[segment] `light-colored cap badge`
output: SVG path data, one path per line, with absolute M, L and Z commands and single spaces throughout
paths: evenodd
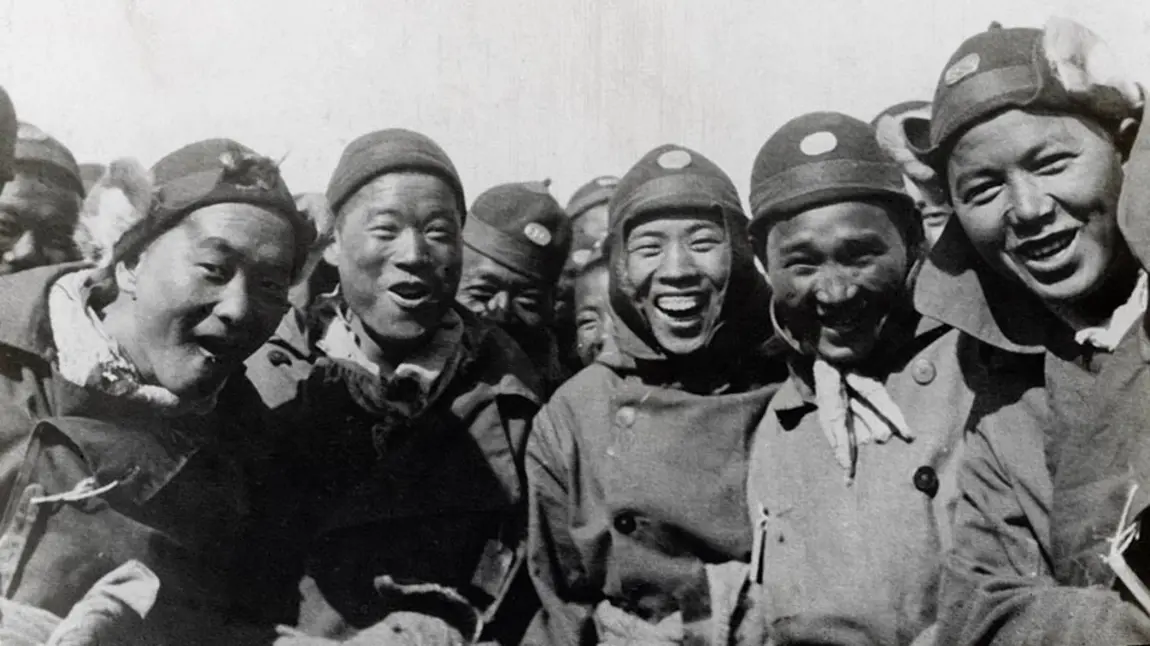
M 538 246 L 543 247 L 549 245 L 552 239 L 551 233 L 542 225 L 536 222 L 531 222 L 526 225 L 523 230 L 524 235 L 532 242 Z
M 669 170 L 676 170 L 684 168 L 691 164 L 692 158 L 688 151 L 680 149 L 668 151 L 662 154 L 657 158 L 657 162 L 660 167 Z
M 596 185 L 604 188 L 616 186 L 618 183 L 618 179 L 611 177 L 601 177 L 596 180 Z
M 837 138 L 832 132 L 826 131 L 819 131 L 808 135 L 802 139 L 799 145 L 800 150 L 805 154 L 809 156 L 814 156 L 824 154 L 833 151 L 837 146 L 838 142 Z
M 958 60 L 948 68 L 944 74 L 944 82 L 946 86 L 952 86 L 970 76 L 978 70 L 981 60 L 978 53 L 971 53 Z

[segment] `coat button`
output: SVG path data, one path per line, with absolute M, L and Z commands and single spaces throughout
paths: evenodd
M 912 370 L 912 377 L 919 385 L 926 385 L 932 382 L 936 375 L 936 370 L 932 362 L 927 359 L 923 358 L 915 361 Z
M 913 479 L 913 483 L 916 489 L 925 494 L 933 498 L 937 492 L 939 487 L 939 482 L 938 477 L 934 469 L 928 466 L 921 466 L 914 472 Z
M 635 531 L 637 526 L 634 514 L 630 512 L 623 512 L 616 516 L 613 521 L 613 525 L 616 531 L 624 535 L 629 535 Z
M 282 350 L 275 349 L 270 351 L 267 356 L 270 363 L 274 366 L 290 365 L 291 361 L 290 357 Z
M 630 406 L 623 406 L 616 412 L 616 420 L 618 424 L 624 427 L 630 427 L 634 422 L 636 417 L 636 413 L 634 408 Z

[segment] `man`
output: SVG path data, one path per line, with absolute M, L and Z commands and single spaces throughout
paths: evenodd
M 15 150 L 15 175 L 0 193 L 0 274 L 10 273 L 37 266 L 61 263 L 79 258 L 73 236 L 84 194 L 80 172 L 72 153 L 57 140 L 31 124 L 20 123 Z
M 1030 404 L 1019 404 L 1024 395 L 1042 402 L 1040 371 L 1030 371 L 1028 381 L 1001 367 L 1001 355 L 914 311 L 909 287 L 923 253 L 921 219 L 904 189 L 900 168 L 879 149 L 872 128 L 857 119 L 830 112 L 808 114 L 789 121 L 764 144 L 755 161 L 751 180 L 752 230 L 772 288 L 772 324 L 786 344 L 790 377 L 771 402 L 754 436 L 748 479 L 748 504 L 756 521 L 751 570 L 757 604 L 748 615 L 764 623 L 768 644 L 933 644 L 941 556 L 950 544 L 950 513 L 957 495 L 955 480 L 957 449 L 967 428 L 1023 432 Z
M 1145 159 L 1130 155 L 1135 133 L 1145 145 L 1144 93 L 1117 68 L 1112 54 L 1096 36 L 1077 23 L 1055 18 L 1042 29 L 993 27 L 962 42 L 938 77 L 930 130 L 916 133 L 916 152 L 946 178 L 956 213 L 920 276 L 917 304 L 974 336 L 997 339 L 1043 358 L 1051 418 L 1042 432 L 970 433 L 960 476 L 963 493 L 956 510 L 955 541 L 942 591 L 940 643 L 1015 644 L 1146 643 L 1150 638 L 1150 618 L 1108 563 L 1109 554 L 1127 549 L 1121 533 L 1146 514 L 1144 429 L 1150 417 L 1145 393 L 1150 384 L 1146 331 L 1146 204 L 1138 171 L 1145 172 Z M 1124 554 L 1135 573 L 1146 579 L 1145 546 L 1136 542 Z
M 477 198 L 463 228 L 463 268 L 456 299 L 477 316 L 502 327 L 526 352 L 544 381 L 545 391 L 548 395 L 566 379 L 566 370 L 560 362 L 559 349 L 552 330 L 557 284 L 571 244 L 571 226 L 565 214 L 542 183 L 516 183 L 493 187 Z
M 239 593 L 252 583 L 242 576 L 245 553 L 261 549 L 245 541 L 257 499 L 252 493 L 263 454 L 260 398 L 243 375 L 243 360 L 267 340 L 286 311 L 288 287 L 301 271 L 312 234 L 272 161 L 231 140 L 214 139 L 188 145 L 162 158 L 152 169 L 156 191 L 124 220 L 98 265 L 74 263 L 29 269 L 0 278 L 5 305 L 0 315 L 0 500 L 6 511 L 0 523 L 0 640 L 4 643 L 267 644 L 274 636 L 273 626 L 247 610 Z
M 608 230 L 608 204 L 619 182 L 619 178 L 612 176 L 601 176 L 593 179 L 578 189 L 569 200 L 566 211 L 573 228 L 573 249 L 581 249 L 598 248 L 605 240 Z
M 746 449 L 749 435 L 778 387 L 780 367 L 761 352 L 769 335 L 767 288 L 755 267 L 739 196 L 728 176 L 705 156 L 677 145 L 663 145 L 647 153 L 624 175 L 610 204 L 610 228 L 606 243 L 609 289 L 616 344 L 559 389 L 535 419 L 528 450 L 530 571 L 543 605 L 526 640 L 532 644 L 617 644 L 710 639 L 724 625 L 722 603 L 708 605 L 705 597 L 714 565 L 743 559 L 749 548 L 750 528 L 745 506 Z
M 259 579 L 281 594 L 299 588 L 299 595 L 281 596 L 273 615 L 307 635 L 339 639 L 397 621 L 396 631 L 418 631 L 428 622 L 470 638 L 480 625 L 487 638 L 513 643 L 531 609 L 529 592 L 517 586 L 524 522 L 522 457 L 529 422 L 540 402 L 528 359 L 502 331 L 479 320 L 454 302 L 462 266 L 464 194 L 456 169 L 444 151 L 426 136 L 404 130 L 384 130 L 365 135 L 348 144 L 325 192 L 335 219 L 330 257 L 339 271 L 338 290 L 313 302 L 312 312 L 290 312 L 274 338 L 248 362 L 256 385 L 281 421 L 280 453 L 270 458 L 283 477 L 267 484 L 267 540 Z
M 613 348 L 613 325 L 610 314 L 609 295 L 609 272 L 606 258 L 600 254 L 596 254 L 581 265 L 574 277 L 574 291 L 575 347 L 578 356 L 583 366 L 590 365 L 601 352 Z
M 908 122 L 919 128 L 929 128 L 931 104 L 924 101 L 907 101 L 892 106 L 884 110 L 872 120 L 871 124 L 875 129 L 879 144 L 887 154 L 901 166 L 904 179 L 904 187 L 908 195 L 913 199 L 922 219 L 926 242 L 930 247 L 936 242 L 953 211 L 942 179 L 937 172 L 916 157 L 910 147 L 906 137 Z

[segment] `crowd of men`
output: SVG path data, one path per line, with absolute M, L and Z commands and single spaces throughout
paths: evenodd
M 1150 644 L 1150 549 L 1141 531 L 1150 496 L 1150 317 L 1150 129 L 1142 128 L 1147 97 L 1096 35 L 1072 21 L 1052 19 L 1041 29 L 992 27 L 963 41 L 940 72 L 933 101 L 900 102 L 868 121 L 834 111 L 797 115 L 764 142 L 752 166 L 746 213 L 736 182 L 701 152 L 671 143 L 645 153 L 624 175 L 593 178 L 562 208 L 543 180 L 493 186 L 470 200 L 447 150 L 422 134 L 397 128 L 365 133 L 345 148 L 323 194 L 291 192 L 273 161 L 229 138 L 188 143 L 147 169 L 129 158 L 82 166 L 59 140 L 24 122 L 0 90 L 0 644 L 10 645 L 325 644 Z

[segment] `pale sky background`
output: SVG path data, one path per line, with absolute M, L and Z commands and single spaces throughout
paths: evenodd
M 728 171 L 745 198 L 752 159 L 764 140 L 788 119 L 810 110 L 840 110 L 867 120 L 889 104 L 929 96 L 943 64 L 960 42 L 997 19 L 1006 26 L 1040 26 L 1051 13 L 1078 19 L 1106 38 L 1140 80 L 1150 80 L 1150 0 L 443 0 L 0 0 L 0 82 L 13 96 L 19 116 L 62 139 L 83 162 L 133 155 L 147 165 L 183 144 L 211 136 L 230 136 L 273 158 L 288 154 L 283 170 L 293 191 L 323 190 L 345 143 L 370 130 L 396 126 L 423 131 L 443 145 L 459 167 L 469 201 L 496 182 L 553 178 L 552 192 L 562 201 L 594 174 L 621 174 L 646 151 L 668 141 L 694 147 Z

